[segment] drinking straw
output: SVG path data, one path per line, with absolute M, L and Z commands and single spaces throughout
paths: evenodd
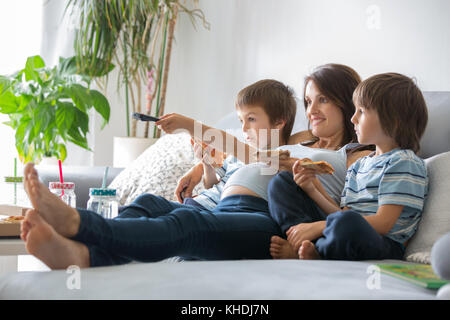
M 14 205 L 17 205 L 17 184 L 15 178 L 14 181 Z M 14 178 L 18 177 L 17 176 L 17 158 L 14 158 Z
M 106 186 L 106 181 L 109 169 L 108 165 L 105 169 L 102 183 L 102 188 L 104 189 Z
M 61 160 L 59 158 L 59 170 L 60 178 L 60 182 L 63 183 L 63 179 L 62 168 Z M 64 190 L 62 187 L 62 197 L 64 194 Z

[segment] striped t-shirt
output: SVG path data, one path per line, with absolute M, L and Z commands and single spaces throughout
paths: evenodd
M 414 235 L 421 217 L 425 199 L 428 191 L 428 178 L 425 162 L 412 151 L 397 148 L 378 156 L 367 156 L 358 160 L 348 169 L 345 184 L 341 198 L 341 207 L 348 207 L 364 216 L 376 214 L 379 206 L 388 204 L 403 205 L 404 207 L 401 214 L 393 227 L 386 236 L 398 242 L 403 243 Z

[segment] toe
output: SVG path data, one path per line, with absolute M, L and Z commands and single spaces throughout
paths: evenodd
M 42 218 L 36 210 L 35 210 L 32 209 L 27 211 L 26 216 L 24 220 L 32 226 L 36 224 L 39 224 L 43 223 L 43 219 Z
M 25 165 L 24 170 L 24 175 L 27 179 L 30 175 L 31 174 L 35 174 L 36 172 L 34 165 L 34 163 L 30 162 L 29 162 Z
M 283 244 L 287 241 L 278 236 L 272 236 L 271 238 L 271 242 L 274 244 L 282 245 Z

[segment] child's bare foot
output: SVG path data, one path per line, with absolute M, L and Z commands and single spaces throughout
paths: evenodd
M 305 240 L 300 247 L 298 253 L 298 255 L 300 259 L 309 260 L 320 259 L 320 256 L 316 249 L 314 244 L 310 241 L 309 240 Z
M 24 187 L 32 204 L 34 209 L 38 211 L 41 216 L 60 234 L 65 237 L 72 237 L 76 235 L 78 231 L 80 222 L 80 218 L 77 210 L 69 206 L 53 193 L 44 185 L 39 181 L 38 174 L 33 163 L 27 163 L 24 169 Z
M 28 252 L 39 259 L 52 269 L 64 269 L 72 265 L 76 265 L 81 268 L 89 267 L 89 249 L 83 244 L 66 238 L 57 233 L 40 215 L 36 210 L 29 210 L 22 224 L 22 230 L 21 237 L 26 241 L 26 248 Z
M 288 241 L 278 236 L 273 236 L 271 239 L 270 250 L 271 256 L 275 259 L 298 259 L 298 254 Z

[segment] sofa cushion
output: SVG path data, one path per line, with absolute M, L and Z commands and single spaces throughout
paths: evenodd
M 432 247 L 435 241 L 450 231 L 450 199 L 449 195 L 450 187 L 450 152 L 445 152 L 432 157 L 425 160 L 427 167 L 429 179 L 429 185 L 428 196 L 425 202 L 422 218 L 417 231 L 406 248 L 405 258 L 409 261 L 423 263 L 424 257 L 428 257 L 425 262 L 430 263 L 429 259 Z
M 382 263 L 409 264 L 399 260 L 358 261 L 308 260 L 238 260 L 236 261 L 193 261 L 177 263 L 143 263 L 106 267 L 100 267 L 81 269 L 80 278 L 80 289 L 68 290 L 67 283 L 70 275 L 64 270 L 45 272 L 22 272 L 10 274 L 0 277 L 0 300 L 21 299 L 81 299 L 85 300 L 103 299 L 212 300 L 286 300 L 329 299 L 384 299 L 435 299 L 436 292 L 386 274 L 377 274 L 371 264 Z M 377 280 L 379 280 L 379 288 L 373 286 Z
M 154 144 L 145 151 L 113 180 L 109 187 L 117 189 L 117 193 L 119 197 L 121 205 L 125 205 L 130 203 L 141 194 L 146 193 L 150 193 L 161 196 L 169 200 L 176 201 L 174 193 L 179 179 L 193 166 L 197 163 L 193 153 L 193 149 L 191 144 L 189 135 L 185 133 L 171 134 L 164 135 Z M 203 185 L 201 182 L 194 190 L 194 195 L 204 189 Z

